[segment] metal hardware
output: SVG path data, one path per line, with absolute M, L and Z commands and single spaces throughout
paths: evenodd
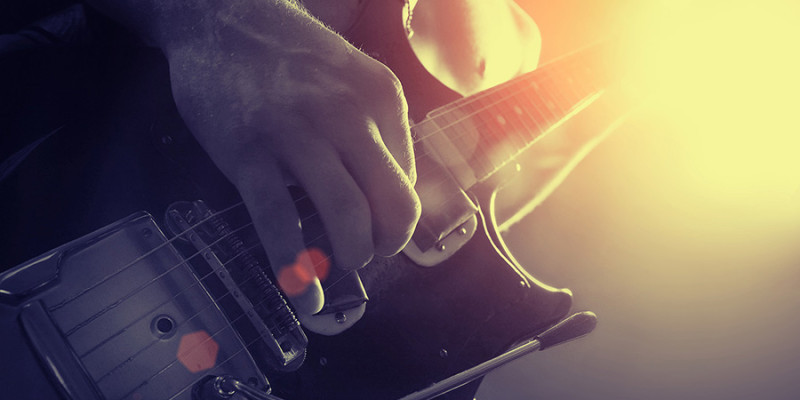
M 421 251 L 412 238 L 403 251 L 410 258 L 417 264 L 426 267 L 432 267 L 446 260 L 456 252 L 471 239 L 477 229 L 477 217 L 473 216 L 437 243 L 437 244 L 427 251 Z
M 193 400 L 220 400 L 229 399 L 238 394 L 246 399 L 253 400 L 283 400 L 271 394 L 270 388 L 267 384 L 266 390 L 261 391 L 248 385 L 232 376 L 226 375 L 220 376 L 208 376 L 196 384 L 193 391 Z
M 520 345 L 498 356 L 455 375 L 449 377 L 421 390 L 404 397 L 399 400 L 422 400 L 431 399 L 442 394 L 449 392 L 470 382 L 506 364 L 532 352 L 545 349 L 580 337 L 589 333 L 593 330 L 596 324 L 596 315 L 591 312 L 581 312 L 572 315 L 539 335 Z
M 240 238 L 221 217 L 217 216 L 201 201 L 175 203 L 167 210 L 167 219 L 174 232 L 187 239 L 193 246 L 195 251 L 201 252 L 205 261 L 233 298 L 240 310 L 222 307 L 232 320 L 243 314 L 258 334 L 260 340 L 270 351 L 268 355 L 270 367 L 280 370 L 289 371 L 299 368 L 305 357 L 308 341 L 299 323 L 280 292 L 274 285 L 257 259 L 249 252 Z
M 262 385 L 263 375 L 241 338 L 233 329 L 211 295 L 148 214 L 140 212 L 59 247 L 1 274 L 0 286 L 16 302 L 0 308 L 0 324 L 11 329 L 4 339 L 3 356 L 20 364 L 19 370 L 8 366 L 1 368 L 4 376 L 12 381 L 36 380 L 51 383 L 35 390 L 45 398 L 50 391 L 67 399 L 168 398 L 189 400 L 192 393 L 175 388 L 190 387 L 212 367 L 217 373 L 253 377 L 256 385 Z M 181 350 L 199 342 L 206 345 L 201 357 L 185 357 Z M 8 387 L 11 398 L 28 398 L 19 394 L 23 389 Z M 41 368 L 29 369 L 36 359 L 41 358 Z

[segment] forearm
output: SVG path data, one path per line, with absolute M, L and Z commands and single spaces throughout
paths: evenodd
M 309 34 L 300 34 L 299 30 L 318 29 L 325 29 L 308 14 L 299 3 L 293 0 L 233 0 L 221 2 L 214 0 L 170 1 L 146 0 L 88 0 L 90 4 L 100 11 L 127 28 L 147 43 L 160 48 L 166 52 L 191 44 L 203 43 L 209 45 L 219 41 L 221 35 L 231 28 L 260 35 L 264 39 L 272 39 L 275 48 L 284 47 L 294 44 L 286 42 L 294 39 L 296 45 Z

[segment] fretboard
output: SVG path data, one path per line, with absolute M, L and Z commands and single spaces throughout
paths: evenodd
M 597 62 L 600 45 L 594 45 L 563 57 L 503 84 L 462 99 L 434 111 L 426 119 L 414 127 L 418 140 L 444 164 L 462 188 L 467 188 L 485 179 L 577 110 L 590 99 L 599 94 L 607 79 L 607 73 Z

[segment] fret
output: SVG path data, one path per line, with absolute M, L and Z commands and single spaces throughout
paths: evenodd
M 504 116 L 510 128 L 511 135 L 514 139 L 514 146 L 517 153 L 527 146 L 529 143 L 523 135 L 523 131 L 528 129 L 524 126 L 522 126 L 520 116 L 517 114 L 509 101 L 502 103 L 501 108 Z
M 499 147 L 499 154 L 503 154 L 504 158 L 501 162 L 500 167 L 506 163 L 518 153 L 519 149 L 523 148 L 526 144 L 517 137 L 516 131 L 510 123 L 503 111 L 509 100 L 506 96 L 496 102 L 491 108 L 491 125 L 499 138 L 499 144 L 494 147 Z
M 549 126 L 558 121 L 564 113 L 558 99 L 553 92 L 554 90 L 552 85 L 553 81 L 548 69 L 543 69 L 540 73 L 536 75 L 535 83 L 537 92 L 537 96 L 546 109 L 552 116 L 552 123 L 547 125 Z
M 590 93 L 596 90 L 591 85 L 593 80 L 591 76 L 583 73 L 580 69 L 580 64 L 575 62 L 571 62 L 564 65 L 564 67 L 557 72 L 561 77 L 561 81 L 563 81 L 564 93 L 573 96 L 572 98 L 573 102 L 577 102 L 583 99 Z
M 531 140 L 536 138 L 540 134 L 556 122 L 556 115 L 546 107 L 540 96 L 538 88 L 538 84 L 532 82 L 531 86 L 532 90 L 525 90 L 521 92 L 521 96 L 520 98 L 523 109 L 527 111 L 529 117 L 540 126 L 540 130 L 536 132 L 532 132 L 529 136 Z
M 474 173 L 474 177 L 480 177 L 491 171 L 492 167 L 484 157 L 475 155 L 483 152 L 479 147 L 480 135 L 477 129 L 469 123 L 462 122 L 466 117 L 470 106 L 463 106 L 458 109 L 436 116 L 437 122 L 441 128 L 440 136 L 451 144 L 446 151 L 451 152 L 451 154 L 439 154 L 455 161 L 449 161 L 446 165 L 452 170 L 462 168 L 470 168 Z M 454 174 L 459 182 L 472 180 L 468 177 L 460 177 L 463 173 L 457 170 Z
M 541 122 L 531 117 L 531 112 L 523 109 L 524 99 L 524 93 L 516 92 L 511 101 L 513 105 L 512 108 L 517 120 L 526 128 L 520 132 L 520 133 L 527 146 L 527 144 L 531 143 L 531 136 L 537 135 L 538 133 L 542 131 Z
M 581 85 L 586 95 L 599 91 L 601 88 L 601 82 L 604 82 L 606 78 L 603 73 L 600 67 L 595 67 L 587 65 L 584 63 L 571 63 L 568 67 L 571 74 L 575 77 L 575 81 Z
M 462 153 L 466 159 L 474 164 L 477 162 L 479 167 L 476 171 L 479 176 L 489 173 L 494 169 L 493 159 L 490 156 L 491 136 L 486 134 L 480 125 L 481 121 L 477 117 L 481 115 L 483 111 L 483 106 L 479 99 L 477 99 L 463 105 L 461 110 L 465 111 L 459 121 L 453 125 L 450 134 L 458 139 L 466 137 L 469 138 L 470 151 L 467 153 Z
M 425 127 L 430 128 L 430 132 L 426 132 L 418 144 L 424 147 L 426 153 L 430 155 L 428 158 L 445 167 L 462 187 L 468 187 L 477 181 L 476 173 L 466 159 L 462 155 L 462 153 L 455 143 L 451 141 L 449 136 L 445 134 L 445 130 L 448 124 L 442 117 L 439 116 L 426 119 L 430 123 Z M 423 181 L 422 172 L 418 178 L 418 182 Z
M 580 76 L 580 71 L 576 70 L 577 65 L 570 64 L 565 66 L 564 70 L 560 73 L 564 76 L 563 93 L 571 96 L 569 100 L 573 106 L 580 102 L 591 94 L 597 91 L 594 87 L 591 77 L 589 76 Z
M 506 136 L 510 138 L 509 142 L 514 149 L 514 154 L 529 144 L 525 139 L 522 132 L 523 129 L 518 122 L 519 118 L 513 110 L 510 104 L 514 97 L 510 97 L 504 101 L 499 103 L 497 107 L 498 116 L 502 117 L 505 122 L 504 124 Z
M 600 69 L 585 67 L 585 63 L 595 58 L 597 47 L 575 53 L 490 89 L 452 103 L 434 111 L 428 119 L 434 120 L 438 130 L 434 136 L 426 139 L 426 146 L 434 149 L 439 158 L 463 188 L 469 187 L 476 182 L 486 178 L 568 115 L 585 99 L 598 92 L 604 75 Z
M 563 88 L 567 86 L 568 76 L 564 72 L 566 71 L 555 71 L 551 69 L 548 72 L 549 79 L 542 84 L 544 92 L 547 93 L 548 97 L 556 104 L 559 115 L 559 119 L 563 118 L 580 99 L 581 98 L 575 98 L 568 93 Z
M 591 90 L 585 87 L 577 87 L 575 76 L 572 70 L 572 65 L 567 65 L 565 69 L 562 80 L 564 89 L 563 93 L 572 106 L 581 101 Z
M 497 105 L 498 114 L 502 116 L 510 130 L 506 128 L 506 131 L 510 131 L 515 148 L 520 149 L 528 144 L 525 133 L 528 129 L 521 124 L 523 111 L 516 105 L 517 92 L 521 89 L 516 85 L 513 86 L 514 91 L 504 96 L 504 100 Z
M 489 160 L 494 170 L 503 164 L 514 154 L 508 147 L 508 142 L 504 137 L 505 130 L 499 128 L 495 118 L 495 103 L 487 100 L 490 96 L 476 100 L 476 104 L 480 105 L 480 111 L 474 114 L 473 118 L 477 120 L 476 124 L 478 127 L 483 139 L 479 144 L 488 155 Z

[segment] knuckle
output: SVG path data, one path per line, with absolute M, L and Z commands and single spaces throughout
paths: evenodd
M 406 187 L 404 199 L 397 207 L 399 218 L 401 219 L 400 226 L 406 227 L 410 229 L 414 227 L 420 218 L 421 212 L 421 206 L 420 201 L 415 191 L 410 187 Z
M 393 156 L 404 177 L 407 182 L 403 182 L 410 188 L 412 188 L 416 185 L 417 177 L 417 173 L 414 159 L 415 155 L 412 146 L 409 145 L 394 152 Z
M 337 262 L 342 269 L 354 269 L 363 267 L 372 260 L 375 250 L 371 237 L 355 234 L 343 247 L 335 251 Z
M 408 167 L 404 169 L 408 177 L 410 184 L 412 188 L 415 187 L 418 179 L 418 176 L 415 164 L 412 157 Z M 416 197 L 416 201 L 419 206 L 419 199 L 417 198 Z
M 379 65 L 375 70 L 375 79 L 377 83 L 377 88 L 387 95 L 389 95 L 398 100 L 402 100 L 402 103 L 405 104 L 405 100 L 403 94 L 402 84 L 399 79 L 394 73 L 394 72 L 383 64 L 377 63 Z
M 411 187 L 406 187 L 394 201 L 387 205 L 386 209 L 389 210 L 386 214 L 385 218 L 377 222 L 375 244 L 377 252 L 382 255 L 392 255 L 400 251 L 406 244 L 411 237 L 421 214 L 421 207 L 418 196 Z

